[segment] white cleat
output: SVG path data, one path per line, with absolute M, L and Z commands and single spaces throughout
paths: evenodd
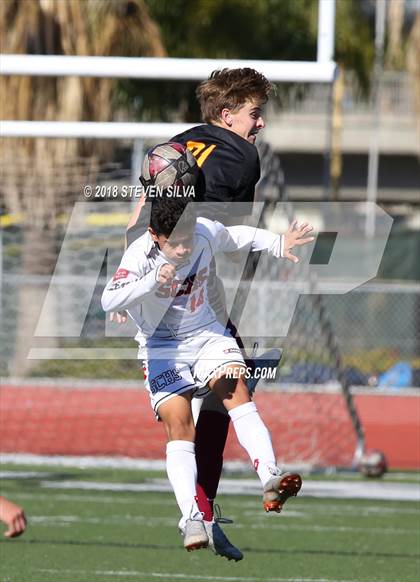
M 203 520 L 188 519 L 182 532 L 184 539 L 184 546 L 187 551 L 191 551 L 199 549 L 208 547 L 209 543 L 209 538 L 206 532 L 206 528 Z

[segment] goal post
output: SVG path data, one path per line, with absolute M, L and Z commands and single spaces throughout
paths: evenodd
M 138 57 L 109 57 L 1 54 L 1 75 L 57 76 L 71 76 L 110 78 L 123 78 L 157 80 L 196 81 L 205 80 L 214 69 L 250 67 L 257 70 L 263 74 L 272 82 L 289 82 L 293 83 L 302 82 L 331 82 L 334 75 L 335 64 L 332 60 L 312 61 L 278 61 L 217 59 Z

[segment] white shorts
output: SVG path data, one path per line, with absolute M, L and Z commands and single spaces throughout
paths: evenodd
M 143 361 L 143 367 L 145 375 L 145 385 L 149 392 L 152 407 L 156 414 L 160 405 L 176 395 L 192 390 L 194 397 L 203 398 L 210 392 L 207 383 L 221 367 L 231 364 L 245 365 L 244 359 L 236 341 L 222 325 L 216 322 L 208 329 L 189 338 L 148 338 L 146 345 L 140 349 L 139 356 Z

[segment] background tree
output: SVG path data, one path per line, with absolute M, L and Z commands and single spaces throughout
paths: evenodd
M 57 252 L 57 217 L 80 197 L 82 184 L 95 182 L 102 161 L 113 157 L 113 142 L 109 139 L 106 144 L 87 140 L 6 139 L 1 142 L 1 206 L 9 212 L 23 216 L 23 238 L 20 269 L 24 276 L 24 281 L 30 281 L 30 275 L 47 275 L 52 272 Z M 158 28 L 143 0 L 1 0 L 0 5 L 0 24 L 1 50 L 5 53 L 79 55 L 165 56 L 166 52 Z M 105 121 L 112 120 L 118 105 L 114 97 L 117 82 L 109 79 L 36 77 L 15 77 L 1 77 L 1 118 L 19 120 L 76 120 Z M 42 287 L 29 283 L 20 288 L 17 348 L 13 372 L 20 376 L 29 364 L 26 357 L 45 292 Z
M 145 0 L 151 14 L 160 25 L 163 41 L 170 57 L 232 58 L 245 59 L 316 60 L 318 19 L 318 0 Z M 195 83 L 181 82 L 177 83 L 134 81 L 125 81 L 120 84 L 119 98 L 124 106 L 133 109 L 133 114 L 142 119 L 152 119 L 196 121 L 200 118 L 199 109 L 195 99 Z M 336 22 L 336 59 L 342 67 L 354 73 L 364 94 L 368 94 L 370 72 L 373 60 L 373 20 L 363 10 L 360 0 L 338 0 Z M 277 100 L 280 105 L 289 95 L 290 86 L 282 84 L 277 87 Z M 289 98 L 295 98 L 305 93 L 306 85 L 298 89 L 294 86 Z

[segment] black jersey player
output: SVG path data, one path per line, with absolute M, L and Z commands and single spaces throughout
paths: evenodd
M 267 101 L 272 86 L 261 73 L 249 68 L 227 69 L 213 72 L 208 79 L 199 85 L 197 92 L 204 124 L 192 128 L 181 134 L 174 136 L 172 140 L 183 144 L 192 151 L 201 170 L 199 191 L 205 204 L 205 216 L 219 221 L 226 225 L 238 224 L 244 216 L 251 213 L 255 192 L 255 187 L 260 177 L 260 162 L 255 143 L 257 135 L 265 126 L 263 115 L 263 107 Z M 216 495 L 222 469 L 224 449 L 229 427 L 229 417 L 215 398 L 208 397 L 203 402 L 196 426 L 196 454 L 198 474 L 197 498 L 199 506 L 206 520 L 213 520 L 213 501 Z M 130 244 L 148 228 L 148 213 L 141 210 L 145 202 L 141 201 L 135 210 L 127 229 L 127 243 Z M 229 558 L 237 560 L 242 558 L 241 552 L 231 544 L 217 526 L 214 530 L 214 548 L 216 552 Z M 224 302 L 219 299 L 224 295 L 216 290 L 212 294 L 212 307 L 223 318 Z M 238 336 L 233 325 L 228 322 L 232 335 Z M 275 354 L 270 357 L 277 365 L 279 357 Z M 285 491 L 283 501 L 288 498 L 289 491 Z M 238 343 L 242 347 L 240 340 L 237 336 Z M 294 489 L 290 494 L 297 494 Z

